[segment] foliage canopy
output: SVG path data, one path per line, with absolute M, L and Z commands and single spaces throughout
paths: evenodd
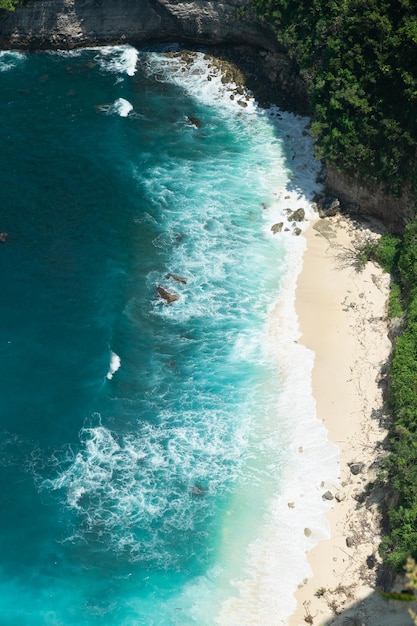
M 20 1 L 18 0 L 0 0 L 0 9 L 4 9 L 6 10 L 13 11 L 18 3 Z
M 278 40 L 287 50 L 296 63 L 307 84 L 314 121 L 311 131 L 317 136 L 319 155 L 338 168 L 377 183 L 382 181 L 390 193 L 399 193 L 405 183 L 417 189 L 416 151 L 417 147 L 417 64 L 417 5 L 410 0 L 252 0 L 260 17 L 272 23 L 275 28 Z

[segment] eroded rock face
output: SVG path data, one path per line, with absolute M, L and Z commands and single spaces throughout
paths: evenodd
M 206 44 L 242 43 L 272 50 L 276 49 L 276 39 L 270 26 L 258 22 L 250 12 L 242 8 L 247 4 L 242 0 L 211 1 L 207 0 L 29 0 L 29 2 L 18 6 L 14 12 L 0 11 L 0 48 L 69 48 L 88 45 L 127 43 L 138 45 L 154 42 L 181 41 Z
M 377 186 L 337 171 L 333 168 L 328 167 L 326 183 L 326 187 L 329 194 L 333 194 L 340 199 L 342 208 L 350 213 L 355 213 L 362 216 L 367 215 L 374 217 L 382 221 L 387 228 L 394 232 L 402 232 L 405 226 L 413 217 L 413 208 L 414 204 L 411 195 L 405 191 L 397 199 L 384 193 L 382 184 Z

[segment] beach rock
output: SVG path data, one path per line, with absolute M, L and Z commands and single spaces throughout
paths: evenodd
M 322 499 L 325 500 L 333 500 L 334 498 L 334 496 L 331 491 L 327 490 L 322 496 Z
M 296 227 L 293 231 L 293 233 L 295 236 L 299 236 L 301 234 L 302 230 L 300 228 Z
M 5 243 L 7 241 L 8 237 L 8 233 L 6 232 L 0 232 L 0 243 Z
M 340 210 L 340 202 L 338 198 L 327 196 L 321 199 L 320 199 L 318 203 L 319 215 L 321 218 L 332 217 L 338 214 Z
M 158 295 L 169 304 L 179 299 L 179 296 L 168 291 L 164 288 L 162 286 L 158 286 L 157 289 Z
M 299 208 L 293 212 L 289 215 L 289 221 L 292 221 L 301 222 L 305 220 L 305 211 L 303 208 Z
M 271 228 L 271 230 L 273 234 L 280 233 L 282 230 L 283 226 L 283 222 L 282 222 L 274 224 Z
M 389 325 L 388 336 L 391 342 L 394 343 L 397 338 L 401 335 L 404 327 L 405 321 L 405 317 L 405 316 L 392 318 L 388 321 Z
M 375 566 L 377 562 L 376 557 L 372 554 L 367 557 L 366 562 L 367 566 L 369 569 L 373 569 Z
M 167 279 L 171 279 L 182 284 L 187 284 L 187 280 L 184 278 L 178 275 L 170 273 L 169 272 L 166 276 Z
M 354 475 L 357 475 L 363 472 L 365 468 L 365 467 L 364 463 L 350 463 L 349 465 L 351 473 Z
M 295 507 L 295 503 L 293 502 L 289 502 L 288 505 L 289 508 L 292 509 Z
M 312 533 L 311 529 L 307 528 L 304 529 L 304 534 L 306 537 L 310 537 Z
M 347 537 L 346 540 L 346 545 L 349 549 L 350 548 L 354 547 L 355 543 L 353 538 L 351 537 Z
M 335 494 L 335 498 L 337 502 L 341 502 L 346 499 L 346 496 L 343 492 L 339 491 Z

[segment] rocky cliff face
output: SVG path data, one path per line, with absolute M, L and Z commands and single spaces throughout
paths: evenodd
M 363 216 L 371 216 L 381 220 L 390 231 L 397 233 L 403 232 L 405 226 L 414 216 L 414 203 L 411 195 L 406 190 L 397 198 L 384 194 L 382 184 L 378 186 L 362 181 L 329 167 L 327 171 L 326 187 L 329 194 L 339 198 L 343 208 L 349 212 Z
M 209 44 L 246 44 L 271 50 L 276 48 L 276 38 L 268 25 L 259 23 L 245 7 L 245 0 L 226 0 L 222 1 L 208 0 L 29 0 L 28 4 L 18 6 L 14 12 L 2 11 L 0 17 L 0 48 L 62 48 L 127 42 L 138 45 L 154 42 L 180 41 Z

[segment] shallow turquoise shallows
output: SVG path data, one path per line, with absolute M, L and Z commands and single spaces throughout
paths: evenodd
M 244 572 L 247 547 L 255 541 L 270 501 L 279 490 L 287 458 L 288 424 L 276 416 L 282 384 L 267 338 L 268 315 L 291 268 L 288 260 L 300 242 L 286 227 L 285 206 L 303 202 L 294 166 L 291 128 L 300 130 L 305 121 L 239 104 L 211 72 L 202 54 L 191 65 L 161 51 L 137 51 L 126 46 L 64 53 L 0 53 L 0 231 L 9 233 L 6 242 L 0 244 L 0 386 L 0 474 L 2 507 L 0 527 L 0 625 L 5 626 L 204 626 L 216 625 L 222 603 L 238 593 L 231 580 Z M 179 297 L 171 305 L 158 295 L 158 286 Z M 283 233 L 271 234 L 271 224 L 284 221 Z M 304 191 L 314 191 L 314 175 L 309 176 Z

